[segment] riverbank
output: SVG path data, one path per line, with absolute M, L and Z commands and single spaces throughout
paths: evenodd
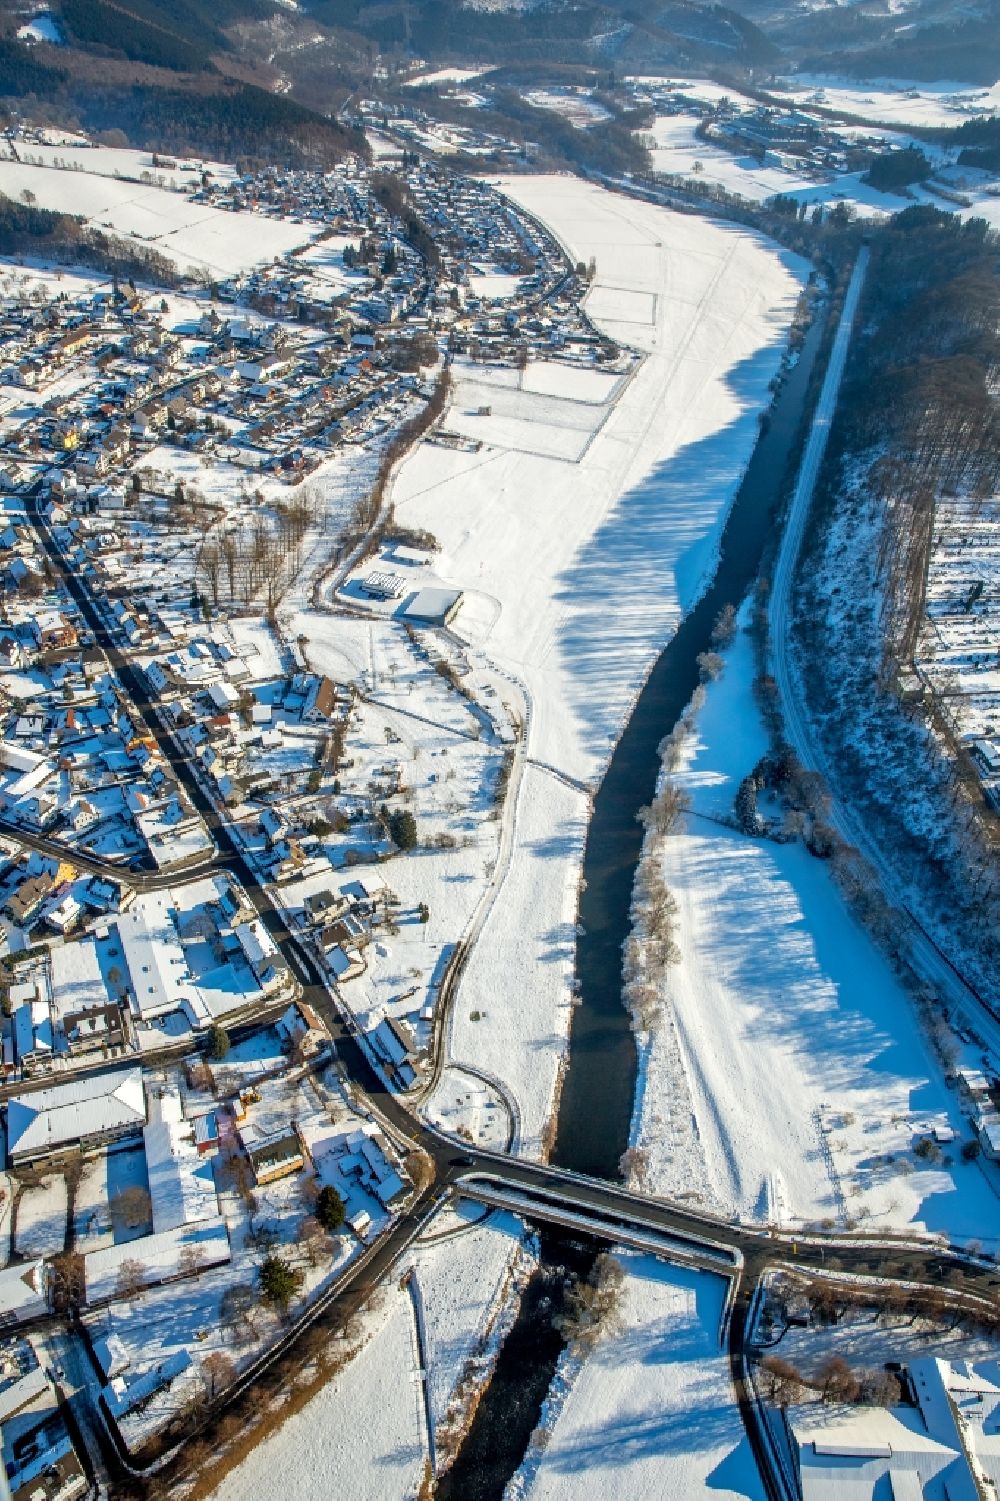
M 649 1190 L 672 1197 L 696 1187 L 704 1203 L 727 1214 L 781 1224 L 832 1221 L 944 1232 L 954 1238 L 979 1238 L 995 1217 L 995 1195 L 978 1164 L 962 1162 L 958 1144 L 970 1131 L 921 1032 L 911 999 L 880 952 L 847 910 L 825 863 L 809 854 L 800 842 L 751 837 L 728 825 L 739 784 L 769 748 L 752 689 L 754 664 L 751 640 L 742 630 L 725 656 L 724 674 L 709 685 L 672 779 L 691 797 L 691 810 L 661 847 L 660 869 L 678 904 L 674 932 L 681 956 L 663 986 L 663 1015 L 647 1039 L 633 1143 L 645 1154 Z M 954 1131 L 956 1146 L 925 1155 L 922 1140 Z M 677 1098 L 689 1101 L 684 1120 L 674 1119 Z
M 611 396 L 599 371 L 573 371 L 563 396 L 506 393 L 503 423 L 482 419 L 478 451 L 464 453 L 425 441 L 400 468 L 391 498 L 402 523 L 432 531 L 441 545 L 437 571 L 485 608 L 460 612 L 453 630 L 520 684 L 527 704 L 527 763 L 517 810 L 511 867 L 464 973 L 450 1037 L 453 1057 L 486 1063 L 508 1083 L 521 1107 L 523 1151 L 538 1154 L 546 1137 L 557 1073 L 572 1015 L 576 904 L 590 800 L 650 669 L 714 567 L 723 524 L 755 442 L 807 267 L 752 234 L 634 201 L 569 177 L 513 179 L 502 187 L 557 235 L 574 261 L 597 262 L 586 309 L 602 331 L 644 353 L 640 366 Z M 480 410 L 483 367 L 457 364 L 449 424 Z M 566 458 L 565 432 L 588 433 Z

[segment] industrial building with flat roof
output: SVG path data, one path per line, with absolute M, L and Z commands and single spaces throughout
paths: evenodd
M 417 593 L 401 612 L 401 619 L 423 624 L 445 626 L 453 619 L 461 605 L 463 598 L 462 592 L 457 590 L 431 586 L 420 589 Z

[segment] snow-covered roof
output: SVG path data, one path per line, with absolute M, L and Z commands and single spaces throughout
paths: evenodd
M 15 1157 L 38 1155 L 79 1139 L 144 1126 L 147 1119 L 141 1069 L 134 1068 L 107 1074 L 85 1077 L 12 1098 L 8 1104 L 7 1119 L 8 1152 Z
M 139 898 L 128 911 L 119 915 L 117 926 L 138 1009 L 144 1019 L 182 1008 L 196 1021 L 208 1021 L 208 1012 L 199 990 L 189 973 L 183 949 L 178 938 L 169 901 L 162 893 L 148 893 Z
M 803 1501 L 870 1501 L 882 1492 L 879 1482 L 888 1474 L 893 1494 L 923 1496 L 923 1486 L 956 1459 L 957 1451 L 927 1435 L 917 1414 L 912 1428 L 894 1412 L 881 1408 L 848 1406 L 835 1408 L 803 1408 L 794 1413 L 791 1424 L 797 1446 Z
M 144 1139 L 154 1232 L 158 1234 L 185 1225 L 217 1217 L 219 1209 L 210 1163 L 204 1160 L 193 1145 L 190 1126 L 167 1120 L 155 1120 L 145 1126 Z
M 261 919 L 257 918 L 250 921 L 238 924 L 233 931 L 239 942 L 247 960 L 256 973 L 260 970 L 277 954 L 277 947 L 273 938 L 264 925 Z
M 127 1349 L 122 1339 L 117 1334 L 111 1333 L 105 1338 L 95 1340 L 93 1345 L 94 1353 L 106 1378 L 110 1379 L 119 1375 L 130 1366 L 130 1359 Z
M 45 1294 L 45 1268 L 44 1261 L 40 1258 L 34 1261 L 0 1269 L 0 1315 L 5 1322 L 32 1317 L 47 1310 Z
M 190 1246 L 194 1265 L 191 1270 L 208 1268 L 231 1260 L 231 1252 L 225 1220 L 218 1216 L 213 1219 L 93 1251 L 85 1256 L 86 1296 L 89 1304 L 115 1297 L 122 1264 L 126 1261 L 137 1261 L 142 1266 L 145 1285 L 153 1285 L 179 1275 L 186 1269 L 181 1263 L 181 1255 Z

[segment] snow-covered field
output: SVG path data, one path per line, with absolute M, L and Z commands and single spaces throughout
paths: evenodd
M 699 139 L 693 134 L 699 122 L 699 116 L 683 114 L 657 117 L 651 130 L 639 132 L 656 141 L 651 153 L 654 170 L 675 175 L 697 175 L 702 182 L 713 183 L 752 201 L 761 202 L 779 193 L 811 205 L 847 200 L 861 217 L 895 213 L 908 205 L 909 199 L 884 193 L 861 182 L 861 172 L 839 174 L 825 181 L 818 181 L 802 171 L 787 170 L 779 166 L 763 166 L 754 156 L 734 154 L 717 144 Z
M 30 165 L 59 169 L 106 177 L 150 181 L 154 186 L 174 188 L 196 188 L 206 172 L 219 184 L 235 181 L 238 175 L 233 165 L 187 156 L 154 158 L 153 153 L 135 149 L 92 145 L 82 137 L 77 140 L 22 141 L 18 154 L 20 161 Z M 8 148 L 4 150 L 5 159 L 10 154 Z
M 528 103 L 537 108 L 547 109 L 560 114 L 576 127 L 582 129 L 611 118 L 609 111 L 588 95 L 586 90 L 570 89 L 530 89 L 524 96 Z
M 752 448 L 804 272 L 803 263 L 775 251 L 754 235 L 641 204 L 567 177 L 539 177 L 506 182 L 505 190 L 546 222 L 567 246 L 573 262 L 596 257 L 597 271 L 587 308 L 609 335 L 643 352 L 647 358 L 617 382 L 605 372 L 549 363 L 525 372 L 525 392 L 514 370 L 462 366 L 445 428 L 460 427 L 484 446 L 468 453 L 425 441 L 399 470 L 392 497 L 401 522 L 430 530 L 441 543 L 435 573 L 469 595 L 451 630 L 469 642 L 472 663 L 489 660 L 522 687 L 527 705 L 527 766 L 519 795 L 512 862 L 464 975 L 451 1038 L 452 1054 L 501 1075 L 519 1099 L 525 1150 L 538 1151 L 570 1015 L 576 893 L 587 813 L 586 789 L 596 783 L 647 672 L 712 566 L 724 517 Z
M 16 200 L 29 191 L 39 207 L 82 216 L 90 227 L 109 230 L 163 254 L 183 271 L 191 269 L 221 276 L 232 275 L 287 252 L 309 240 L 318 229 L 246 212 L 230 212 L 194 202 L 183 193 L 109 176 L 106 150 L 99 158 L 100 171 L 65 170 L 52 166 L 38 166 L 0 159 L 0 192 Z M 136 152 L 125 152 L 122 172 L 134 173 Z
M 570 1022 L 576 939 L 577 886 L 589 811 L 586 796 L 529 764 L 525 772 L 518 801 L 515 839 L 510 868 L 468 961 L 453 1014 L 448 1054 L 460 1062 L 467 1061 L 502 1079 L 512 1091 L 520 1109 L 520 1149 L 528 1155 L 539 1156 L 550 1115 L 558 1068 Z
M 667 1195 L 702 1185 L 701 1196 L 729 1213 L 772 1220 L 867 1221 L 878 1228 L 912 1226 L 981 1240 L 995 1222 L 995 1169 L 961 1160 L 960 1141 L 972 1134 L 928 1049 L 911 1002 L 888 965 L 846 909 L 825 867 L 798 843 L 782 844 L 747 837 L 712 820 L 729 815 L 738 784 L 768 747 L 751 691 L 752 652 L 742 633 L 729 653 L 723 677 L 711 685 L 676 779 L 693 795 L 692 811 L 666 843 L 663 872 L 680 906 L 675 933 L 682 957 L 667 979 L 668 1018 L 657 1028 L 645 1066 L 636 1142 L 649 1152 L 650 1182 Z M 921 1138 L 949 1125 L 957 1137 L 933 1165 L 913 1151 Z M 680 1066 L 684 1072 L 695 1132 L 672 1118 Z
M 512 1271 L 528 1256 L 517 1220 L 498 1214 L 478 1226 L 463 1212 L 459 1219 L 449 1215 L 447 1226 L 434 1222 L 432 1234 L 466 1225 L 459 1233 L 420 1243 L 406 1253 L 398 1268 L 401 1278 L 412 1267 L 414 1288 L 390 1279 L 363 1318 L 366 1344 L 301 1411 L 289 1418 L 220 1483 L 211 1501 L 268 1501 L 275 1493 L 275 1477 L 281 1476 L 280 1493 L 304 1501 L 330 1501 L 330 1497 L 356 1497 L 365 1501 L 398 1501 L 415 1494 L 423 1477 L 430 1444 L 420 1375 L 416 1319 L 423 1316 L 431 1422 L 438 1439 L 458 1416 L 451 1404 L 464 1408 L 473 1361 L 479 1376 L 510 1298 Z
M 480 76 L 489 69 L 485 65 L 482 67 L 465 68 L 455 67 L 450 67 L 419 74 L 405 81 L 404 87 L 416 87 L 446 83 L 463 83 Z
M 585 306 L 605 332 L 647 355 L 606 412 L 594 405 L 609 394 L 598 387 L 581 399 L 578 370 L 544 370 L 551 406 L 505 388 L 517 372 L 477 367 L 468 390 L 464 366 L 444 427 L 460 424 L 485 446 L 472 455 L 425 441 L 402 467 L 392 493 L 400 520 L 432 531 L 442 546 L 436 569 L 457 586 L 493 596 L 500 610 L 484 644 L 501 666 L 524 678 L 532 701 L 529 752 L 589 784 L 601 773 L 636 691 L 712 565 L 721 527 L 750 451 L 806 268 L 801 260 L 773 249 L 754 235 L 640 203 L 565 176 L 505 180 L 503 190 L 547 223 L 577 261 L 597 258 L 597 275 Z M 496 402 L 496 417 L 474 417 L 469 409 Z
M 332 1496 L 364 1496 L 365 1501 L 398 1501 L 415 1493 L 421 1482 L 427 1450 L 419 1383 L 412 1312 L 406 1295 L 395 1291 L 387 1299 L 387 1314 L 358 1355 L 304 1408 L 293 1416 L 222 1481 L 211 1501 L 268 1501 L 277 1495 L 294 1496 L 297 1501 L 329 1501 Z
M 523 1466 L 507 1488 L 506 1501 L 576 1501 L 583 1497 L 611 1496 L 616 1501 L 696 1501 L 701 1498 L 732 1501 L 762 1501 L 765 1494 L 738 1413 L 724 1352 L 719 1348 L 719 1327 L 727 1284 L 709 1274 L 672 1267 L 637 1253 L 617 1252 L 626 1274 L 620 1307 L 621 1329 L 604 1333 L 583 1363 L 564 1356 L 543 1420 L 543 1442 L 534 1441 Z
M 918 84 L 901 80 L 876 80 L 864 82 L 802 74 L 787 80 L 787 97 L 797 103 L 817 103 L 870 122 L 904 126 L 958 126 L 971 115 L 993 113 L 1000 109 L 1000 83 L 988 88 L 971 88 L 966 84 L 945 81 Z

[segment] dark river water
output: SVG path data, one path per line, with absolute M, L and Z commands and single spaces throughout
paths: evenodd
M 755 577 L 791 465 L 797 459 L 811 392 L 810 379 L 823 338 L 825 318 L 815 319 L 795 365 L 773 403 L 725 526 L 715 576 L 656 662 L 637 701 L 594 800 L 585 851 L 576 965 L 580 1002 L 573 1012 L 569 1052 L 552 1161 L 564 1167 L 610 1180 L 619 1178 L 619 1160 L 627 1146 L 636 1085 L 637 1059 L 631 1023 L 622 1000 L 622 946 L 628 934 L 632 891 L 643 835 L 635 813 L 653 798 L 660 765 L 656 747 L 679 719 L 699 681 L 698 655 L 711 649 L 711 632 L 724 605 L 740 605 Z M 530 1283 L 458 1457 L 440 1481 L 436 1494 L 445 1501 L 498 1501 L 523 1458 L 565 1343 L 557 1326 L 568 1279 L 586 1275 L 600 1246 L 571 1239 L 566 1233 L 540 1228 L 541 1264 Z

